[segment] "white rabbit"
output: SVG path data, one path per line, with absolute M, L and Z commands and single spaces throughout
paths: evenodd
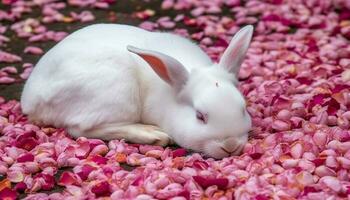
M 67 128 L 69 134 L 75 137 L 99 138 L 104 140 L 121 139 L 135 143 L 166 145 L 173 140 L 182 147 L 203 152 L 207 155 L 216 158 L 239 154 L 247 141 L 249 131 L 251 127 L 251 119 L 246 110 L 245 100 L 235 85 L 239 82 L 236 77 L 252 37 L 253 27 L 249 25 L 242 29 L 237 33 L 224 53 L 219 63 L 213 63 L 210 59 L 197 45 L 186 39 L 171 33 L 149 32 L 139 28 L 126 25 L 106 24 L 96 24 L 84 28 L 72 33 L 46 53 L 37 64 L 25 85 L 21 100 L 21 104 L 23 111 L 28 117 L 33 122 Z

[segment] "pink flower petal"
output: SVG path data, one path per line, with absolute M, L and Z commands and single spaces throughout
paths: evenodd
M 140 145 L 139 148 L 139 150 L 141 154 L 145 154 L 149 151 L 153 150 L 157 150 L 164 151 L 164 148 L 160 146 L 146 145 Z
M 102 145 L 99 145 L 93 148 L 91 152 L 90 151 L 90 155 L 99 155 L 103 156 L 103 155 L 107 154 L 108 150 L 109 151 L 108 147 L 104 144 L 100 144 Z M 91 144 L 90 145 L 91 147 Z
M 197 160 L 193 162 L 193 167 L 200 169 L 206 169 L 210 166 L 209 165 L 207 162 L 203 161 L 202 161 Z
M 303 145 L 300 143 L 296 143 L 296 144 L 292 146 L 290 152 L 291 150 L 291 154 L 293 158 L 297 158 L 296 159 L 301 157 L 303 153 Z
M 313 140 L 315 144 L 321 147 L 324 147 L 322 146 L 326 145 L 327 141 L 327 133 L 326 133 L 322 131 L 316 131 L 313 137 Z
M 54 177 L 51 175 L 46 174 L 42 173 L 41 173 L 34 176 L 34 180 L 38 180 L 39 179 L 44 180 L 41 183 L 41 189 L 46 190 L 50 190 L 54 187 L 55 181 Z
M 272 124 L 272 128 L 278 131 L 282 131 L 289 130 L 290 128 L 290 124 L 284 121 L 280 120 L 275 120 Z
M 83 141 L 85 142 L 80 142 L 79 146 L 76 149 L 75 147 L 75 151 L 74 151 L 77 158 L 86 158 L 90 152 L 90 145 L 88 141 Z
M 7 174 L 7 179 L 11 181 L 11 182 L 18 183 L 23 181 L 25 176 L 25 175 L 22 171 L 12 170 L 10 171 L 8 171 Z
M 16 74 L 18 72 L 16 68 L 13 66 L 9 66 L 2 68 L 0 71 L 1 71 L 9 73 Z
M 16 55 L 6 52 L 0 50 L 0 62 L 13 63 L 22 61 L 22 58 Z
M 329 188 L 336 192 L 339 192 L 341 189 L 341 184 L 339 180 L 335 177 L 331 176 L 324 176 L 326 177 L 322 177 L 319 181 L 319 182 L 324 184 L 325 185 Z
M 297 181 L 301 184 L 305 186 L 306 186 L 314 184 L 314 179 L 312 174 L 308 172 L 303 171 L 303 172 L 298 173 L 296 176 Z
M 10 84 L 15 82 L 17 80 L 15 78 L 7 77 L 0 77 L 0 84 Z
M 333 170 L 323 165 L 320 166 L 315 169 L 315 174 L 320 177 L 327 176 L 335 176 L 336 174 L 337 173 Z
M 36 55 L 40 55 L 44 53 L 43 50 L 38 47 L 30 46 L 29 46 L 24 49 L 24 53 L 27 53 Z
M 79 177 L 71 172 L 64 171 L 66 172 L 63 172 L 59 180 L 58 181 L 58 185 L 64 186 L 69 185 L 80 185 L 81 180 L 80 179 Z

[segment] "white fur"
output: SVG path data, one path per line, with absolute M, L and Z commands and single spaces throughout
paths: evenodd
M 168 135 L 177 143 L 184 147 L 203 152 L 212 157 L 219 158 L 229 155 L 222 148 L 234 154 L 238 154 L 247 140 L 247 135 L 251 125 L 249 114 L 245 111 L 245 100 L 233 83 L 236 79 L 232 70 L 214 63 L 210 59 L 198 46 L 186 39 L 169 33 L 153 33 L 135 27 L 124 25 L 99 24 L 89 26 L 73 33 L 60 42 L 45 54 L 36 65 L 24 88 L 21 101 L 22 110 L 33 122 L 67 128 L 69 133 L 75 137 L 81 136 L 99 138 L 109 140 L 123 138 L 132 142 L 149 143 L 165 145 L 170 142 Z M 176 60 L 186 69 L 189 75 L 186 83 L 180 91 L 175 90 L 155 73 L 147 62 L 138 55 L 127 50 L 128 45 L 143 49 L 159 52 Z M 208 114 L 208 124 L 202 124 L 196 117 L 196 108 Z M 247 47 L 250 41 L 252 29 L 250 26 L 246 38 L 239 37 Z M 238 59 L 242 60 L 246 50 L 240 54 Z M 239 67 L 241 63 L 236 63 L 235 70 Z

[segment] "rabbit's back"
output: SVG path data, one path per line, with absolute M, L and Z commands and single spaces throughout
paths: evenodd
M 164 33 L 152 33 L 139 28 L 125 25 L 99 24 L 81 29 L 71 34 L 51 49 L 43 56 L 35 67 L 24 88 L 21 101 L 23 112 L 28 115 L 32 120 L 46 124 L 51 124 L 57 126 L 82 126 L 82 128 L 89 128 L 102 123 L 133 123 L 141 121 L 143 105 L 151 94 L 146 94 L 150 90 L 163 90 L 167 86 L 152 70 L 143 60 L 127 51 L 126 46 L 131 45 L 146 49 L 158 51 L 172 56 L 189 68 L 210 65 L 212 60 L 196 45 L 188 40 L 172 34 Z
M 129 39 L 132 37 L 144 37 L 146 34 L 139 34 L 142 32 L 148 33 L 140 29 L 128 30 L 123 26 L 112 28 L 107 25 L 95 25 L 80 30 L 70 35 L 50 50 L 42 58 L 35 67 L 24 88 L 21 100 L 22 109 L 25 114 L 28 114 L 31 119 L 40 123 L 51 124 L 57 126 L 86 126 L 86 128 L 92 127 L 96 124 L 114 122 L 135 122 L 139 120 L 141 110 L 140 103 L 138 73 L 134 64 L 134 60 L 126 50 L 127 41 L 137 44 L 138 40 Z

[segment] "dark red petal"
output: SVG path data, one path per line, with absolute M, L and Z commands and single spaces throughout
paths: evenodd
M 102 164 L 106 164 L 108 160 L 107 158 L 103 157 L 100 155 L 92 155 L 94 156 L 90 157 L 90 160 L 100 165 Z
M 345 70 L 341 68 L 337 68 L 339 69 L 335 69 L 330 72 L 334 75 L 332 76 L 340 74 Z M 346 86 L 349 88 L 350 86 Z
M 25 133 L 19 136 L 18 136 L 17 140 L 20 140 L 26 138 L 36 138 L 36 133 L 33 131 L 28 131 L 30 132 L 25 132 Z
M 324 158 L 317 158 L 312 161 L 315 165 L 317 167 L 324 164 L 325 160 Z
M 110 184 L 106 181 L 102 181 L 104 182 L 101 182 L 92 187 L 91 191 L 98 197 L 102 196 L 106 196 L 110 195 L 111 191 L 110 193 Z
M 137 177 L 131 184 L 131 185 L 136 186 L 140 186 L 143 182 L 143 177 L 141 176 Z
M 82 167 L 82 171 L 78 173 L 77 173 L 84 182 L 88 177 L 91 172 L 97 168 L 90 166 L 92 165 L 83 165 Z
M 185 156 L 187 152 L 186 151 L 186 150 L 182 148 L 178 148 L 180 149 L 177 149 L 173 151 L 172 152 L 172 156 L 173 158 L 178 157 Z
M 183 191 L 178 194 L 178 196 L 184 196 L 182 197 L 186 198 L 186 200 L 189 200 L 190 198 L 190 192 L 186 190 Z
M 319 24 L 316 24 L 309 27 L 311 29 L 322 29 L 326 27 L 326 25 L 325 21 L 323 21 Z
M 249 155 L 251 156 L 250 157 L 254 159 L 255 160 L 261 158 L 262 154 L 263 153 L 253 153 Z
M 338 197 L 343 198 L 341 199 L 346 199 L 348 196 L 347 192 L 340 191 L 339 193 L 338 191 Z
M 38 145 L 38 141 L 36 139 L 32 138 L 23 138 L 21 139 L 16 141 L 15 145 L 16 147 L 24 149 L 28 151 L 32 150 L 34 147 Z
M 17 1 L 18 0 L 2 0 L 2 4 L 6 5 L 10 5 Z
M 116 2 L 116 0 L 103 0 L 103 2 L 105 2 L 109 4 L 112 4 Z
M 303 195 L 306 195 L 311 192 L 311 193 L 315 192 L 319 192 L 318 191 L 315 187 L 309 186 L 305 186 L 304 188 Z
M 300 77 L 295 79 L 301 84 L 310 85 L 313 81 L 310 79 L 306 77 Z
M 201 176 L 193 176 L 193 178 L 199 185 L 205 189 L 205 188 L 209 187 L 207 181 L 207 179 Z
M 17 162 L 30 162 L 34 161 L 34 155 L 30 154 L 32 153 L 27 153 L 25 154 L 24 154 L 17 158 Z
M 215 41 L 214 46 L 218 46 L 226 48 L 229 44 L 227 44 L 229 43 L 224 40 L 220 38 L 219 38 Z
M 264 21 L 280 21 L 281 18 L 279 18 L 281 17 L 275 14 L 269 14 L 271 15 L 267 15 L 261 19 Z
M 140 144 L 128 144 L 129 146 L 136 147 L 136 148 L 140 147 Z
M 332 93 L 337 93 L 345 89 L 349 89 L 350 87 L 350 86 L 343 84 L 337 84 L 332 90 L 331 88 Z
M 310 52 L 314 51 L 318 51 L 319 49 L 317 45 L 317 44 L 316 40 L 312 37 L 309 37 L 306 42 L 305 44 L 308 46 L 308 51 Z
M 226 188 L 228 184 L 228 179 L 226 178 L 219 178 L 215 179 L 208 179 L 208 184 L 209 186 L 214 185 L 218 186 L 219 189 L 226 189 Z
M 350 194 L 350 186 L 347 186 L 347 194 Z
M 335 115 L 338 110 L 340 109 L 340 105 L 338 101 L 337 102 L 334 98 L 330 98 L 332 99 L 327 102 L 324 104 L 328 105 L 327 111 L 328 115 Z
M 209 178 L 205 178 L 201 176 L 193 176 L 193 178 L 199 185 L 205 189 L 210 186 L 214 185 L 218 186 L 219 189 L 225 189 L 227 187 L 228 183 L 228 179 L 224 178 L 215 178 L 213 179 Z
M 311 110 L 315 105 L 322 105 L 324 103 L 325 99 L 326 98 L 330 96 L 329 94 L 318 94 L 314 96 L 313 97 L 309 103 L 309 107 L 307 107 Z
M 291 26 L 296 24 L 294 23 L 290 20 L 282 17 L 280 20 L 281 24 L 285 26 Z
M 322 104 L 324 100 L 325 97 L 324 94 L 319 94 L 314 96 L 313 97 L 312 101 L 315 105 L 319 104 Z
M 338 24 L 337 26 L 335 26 L 331 33 L 331 36 L 335 36 L 340 33 L 341 33 L 341 28 Z
M 272 4 L 276 4 L 276 5 L 284 3 L 283 2 L 283 0 L 270 0 L 268 1 Z
M 27 185 L 23 182 L 19 182 L 19 184 L 18 182 L 14 188 L 17 192 L 23 192 L 27 189 Z
M 298 173 L 304 170 L 302 168 L 297 166 L 298 167 L 294 167 L 294 169 L 293 169 L 295 173 Z
M 270 198 L 265 195 L 262 195 L 260 194 L 256 196 L 255 199 L 256 200 L 269 200 Z
M 17 199 L 17 192 L 11 189 L 6 187 L 7 188 L 2 189 L 0 192 L 0 199 L 9 200 L 13 200 Z
M 350 19 L 350 10 L 344 9 L 342 9 L 339 15 L 339 19 L 340 21 L 345 20 L 346 20 Z

